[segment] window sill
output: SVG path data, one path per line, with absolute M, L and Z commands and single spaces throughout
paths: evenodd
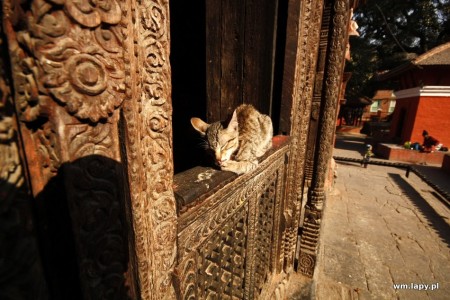
M 256 169 L 249 173 L 239 176 L 232 172 L 222 171 L 209 167 L 198 166 L 183 172 L 179 173 L 174 176 L 174 182 L 173 187 L 177 204 L 177 209 L 178 215 L 181 215 L 192 207 L 194 207 L 219 190 L 239 177 L 243 179 L 247 177 L 251 178 L 258 173 L 260 168 L 269 157 L 288 145 L 290 138 L 287 136 L 283 136 L 279 135 L 272 138 L 272 148 L 262 157 L 259 160 L 260 165 Z

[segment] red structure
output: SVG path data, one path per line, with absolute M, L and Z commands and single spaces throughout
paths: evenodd
M 399 90 L 395 91 L 396 102 L 390 130 L 390 137 L 395 141 L 402 144 L 407 141 L 422 143 L 423 139 L 422 134 L 423 130 L 427 130 L 431 136 L 437 138 L 440 142 L 446 146 L 450 146 L 450 76 L 448 76 L 450 69 L 450 43 L 446 43 L 435 48 L 417 57 L 409 62 L 394 69 L 380 76 L 380 80 L 394 80 L 399 82 Z

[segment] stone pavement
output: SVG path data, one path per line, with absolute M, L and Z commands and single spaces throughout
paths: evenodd
M 392 167 L 371 165 L 366 169 L 361 167 L 359 163 L 338 162 L 334 189 L 328 195 L 324 211 L 318 260 L 313 280 L 311 298 L 318 299 L 450 299 L 450 205 L 438 197 L 429 186 L 413 173 L 406 179 L 404 170 Z M 334 156 L 362 158 L 360 153 L 364 148 L 363 137 L 338 137 Z M 439 181 L 441 186 L 450 190 L 450 176 L 436 168 L 426 169 L 432 179 Z

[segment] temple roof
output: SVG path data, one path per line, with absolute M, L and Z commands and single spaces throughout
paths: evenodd
M 419 68 L 423 66 L 450 66 L 450 42 L 449 42 L 436 47 L 425 53 L 412 59 L 408 62 L 397 67 L 387 72 L 380 74 L 378 78 L 381 81 L 397 76 L 411 69 L 415 68 Z

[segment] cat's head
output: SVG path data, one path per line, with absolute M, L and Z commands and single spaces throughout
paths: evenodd
M 197 130 L 205 139 L 208 145 L 209 149 L 211 149 L 214 154 L 215 160 L 218 165 L 220 165 L 224 162 L 231 159 L 232 156 L 238 147 L 238 124 L 237 120 L 236 111 L 235 111 L 227 127 L 224 127 L 221 122 L 217 122 L 209 124 L 205 122 L 199 118 L 191 118 L 191 123 L 195 130 Z

